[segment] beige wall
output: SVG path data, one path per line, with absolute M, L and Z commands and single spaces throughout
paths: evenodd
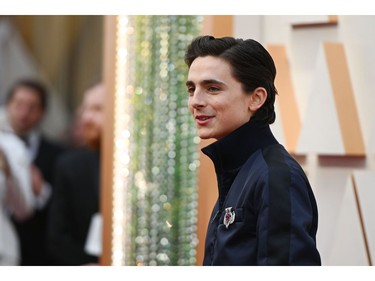
M 314 190 L 318 202 L 319 222 L 317 241 L 324 265 L 366 265 L 372 263 L 371 258 L 372 253 L 369 245 L 373 245 L 374 223 L 368 218 L 374 215 L 368 213 L 370 202 L 375 203 L 375 198 L 371 199 L 373 184 L 371 176 L 352 176 L 359 172 L 375 174 L 375 116 L 373 111 L 375 86 L 373 82 L 375 75 L 375 56 L 373 50 L 375 46 L 375 38 L 372 34 L 375 23 L 375 16 L 339 16 L 337 25 L 322 25 L 313 27 L 293 28 L 292 23 L 302 18 L 294 16 L 235 16 L 234 36 L 256 38 L 265 45 L 279 44 L 285 47 L 302 129 L 298 141 L 304 141 L 304 153 L 298 158 L 306 171 Z M 282 143 L 287 144 L 282 122 L 282 114 L 278 114 L 278 119 L 272 129 Z M 338 55 L 339 49 L 327 51 L 326 42 L 338 43 L 343 49 L 344 59 Z M 363 157 L 349 157 L 351 149 L 358 149 Z M 342 70 L 347 72 L 336 77 L 331 71 L 340 72 Z M 321 144 L 308 143 L 315 137 Z M 316 17 L 308 16 L 303 18 L 313 21 Z M 362 139 L 362 145 L 354 140 Z M 336 88 L 345 85 L 340 91 Z M 248 29 L 249 25 L 257 28 Z M 354 142 L 354 147 L 348 144 Z M 279 99 L 284 98 L 280 94 Z M 342 146 L 341 150 L 336 148 Z

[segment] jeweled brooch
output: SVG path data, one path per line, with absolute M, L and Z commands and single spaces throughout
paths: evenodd
M 229 207 L 225 209 L 225 213 L 223 222 L 227 229 L 228 229 L 229 225 L 233 223 L 235 219 L 235 213 L 233 207 Z

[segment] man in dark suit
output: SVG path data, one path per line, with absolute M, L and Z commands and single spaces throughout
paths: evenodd
M 32 186 L 35 197 L 35 203 L 36 209 L 33 216 L 26 221 L 18 222 L 14 219 L 14 223 L 20 239 L 21 249 L 21 265 L 50 265 L 51 261 L 46 248 L 46 219 L 49 202 L 52 192 L 52 185 L 51 185 L 55 163 L 59 155 L 63 150 L 62 146 L 46 138 L 38 128 L 47 110 L 47 88 L 40 82 L 33 79 L 23 79 L 16 82 L 9 91 L 6 100 L 6 116 L 5 121 L 1 126 L 6 130 L 13 132 L 25 142 L 32 165 Z
M 81 129 L 81 135 L 84 146 L 75 150 L 67 152 L 60 158 L 56 167 L 56 175 L 55 188 L 51 203 L 48 225 L 48 245 L 57 265 L 79 265 L 92 263 L 96 263 L 98 260 L 97 256 L 91 252 L 87 251 L 86 245 L 90 227 L 99 211 L 100 151 L 100 142 L 103 123 L 104 89 L 102 85 L 96 85 L 88 90 L 85 94 L 79 117 L 79 125 Z

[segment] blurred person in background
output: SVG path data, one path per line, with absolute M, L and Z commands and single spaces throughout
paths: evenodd
M 38 80 L 34 79 L 20 79 L 13 84 L 6 97 L 6 115 L 0 127 L 4 130 L 11 132 L 18 136 L 26 144 L 29 159 L 33 163 L 31 170 L 32 190 L 35 197 L 35 213 L 28 219 L 21 222 L 14 220 L 14 224 L 17 230 L 20 239 L 21 247 L 21 265 L 51 265 L 51 260 L 46 249 L 46 233 L 47 211 L 49 207 L 49 201 L 53 190 L 52 181 L 55 162 L 63 150 L 62 146 L 43 135 L 40 129 L 40 125 L 47 110 L 47 104 L 48 94 L 46 86 Z
M 17 137 L 10 133 L 0 131 L 0 265 L 20 265 L 20 249 L 18 236 L 10 219 L 11 214 L 16 220 L 23 221 L 32 215 L 34 208 L 34 196 L 32 192 L 30 174 L 30 162 L 28 157 L 26 148 L 22 142 Z
M 67 152 L 62 155 L 57 164 L 56 168 L 55 189 L 52 197 L 51 206 L 48 223 L 48 244 L 52 255 L 57 265 L 80 265 L 97 263 L 99 253 L 95 251 L 91 251 L 87 245 L 91 231 L 96 233 L 101 232 L 100 216 L 98 216 L 99 208 L 100 154 L 101 136 L 104 123 L 104 105 L 105 93 L 103 84 L 98 84 L 86 90 L 79 113 L 79 117 L 75 126 L 80 129 L 77 133 L 80 137 L 82 142 L 82 146 Z M 101 244 L 99 240 L 97 243 Z

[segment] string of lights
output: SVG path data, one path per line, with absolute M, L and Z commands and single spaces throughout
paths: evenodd
M 132 21 L 134 33 L 134 46 L 132 54 L 134 63 L 134 74 L 131 87 L 134 91 L 130 100 L 132 111 L 130 135 L 129 190 L 128 198 L 129 214 L 128 219 L 126 255 L 125 263 L 129 265 L 192 265 L 196 263 L 197 227 L 197 169 L 199 165 L 199 154 L 197 150 L 199 140 L 196 136 L 195 126 L 187 107 L 187 96 L 185 83 L 187 74 L 187 68 L 183 60 L 186 48 L 191 41 L 199 32 L 202 18 L 198 16 L 134 16 Z

